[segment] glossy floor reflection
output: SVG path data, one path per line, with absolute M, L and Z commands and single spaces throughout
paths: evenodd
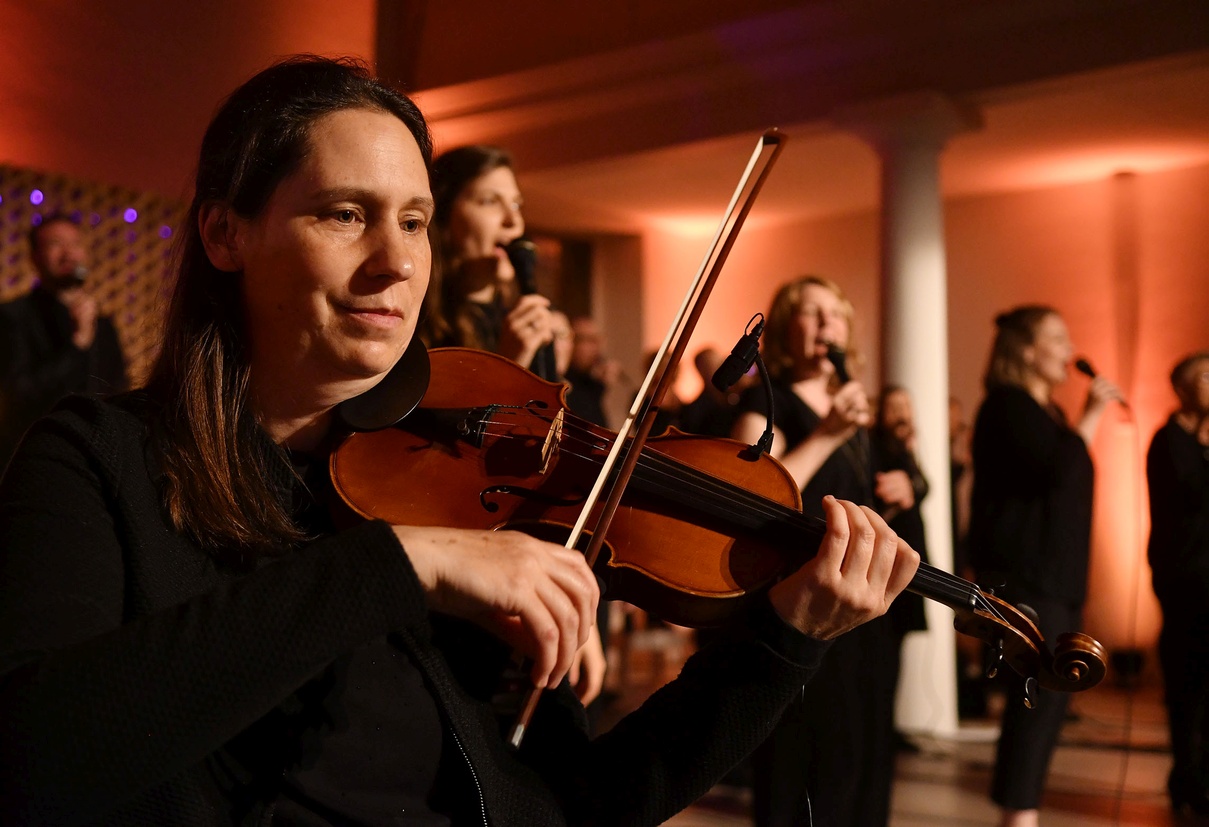
M 1170 810 L 1164 786 L 1171 761 L 1159 687 L 1150 683 L 1134 690 L 1106 684 L 1072 698 L 1071 712 L 1052 763 L 1041 813 L 1041 827 L 1209 825 L 1209 821 L 1176 817 Z M 998 729 L 996 718 L 963 722 L 956 738 L 914 738 L 919 751 L 898 754 L 890 827 L 993 827 L 999 813 L 987 796 Z M 621 671 L 624 676 L 609 713 L 617 716 L 641 702 L 654 688 L 674 676 L 691 646 L 683 635 L 663 630 L 658 641 L 627 653 Z M 745 827 L 750 824 L 748 789 L 721 784 L 694 806 L 666 823 L 672 827 Z
M 1146 825 L 1150 827 L 1204 823 L 1175 817 L 1170 811 L 1164 788 L 1170 763 L 1163 711 L 1157 689 L 1147 687 L 1133 691 L 1102 686 L 1073 701 L 1072 718 L 1065 727 L 1051 767 L 1041 814 L 1042 827 L 1075 827 L 1079 825 Z M 971 827 L 996 824 L 997 810 L 986 797 L 998 728 L 993 720 L 965 722 L 954 739 L 917 738 L 918 753 L 903 753 L 898 756 L 891 822 L 892 827 Z M 747 790 L 720 786 L 695 806 L 667 823 L 673 827 L 736 827 L 750 824 Z

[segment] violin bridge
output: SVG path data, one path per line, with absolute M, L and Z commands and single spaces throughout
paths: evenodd
M 542 450 L 542 474 L 547 473 L 551 462 L 558 453 L 558 447 L 562 438 L 565 415 L 565 409 L 560 409 L 550 424 Z

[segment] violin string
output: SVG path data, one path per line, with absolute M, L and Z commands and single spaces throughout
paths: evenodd
M 723 482 L 655 452 L 644 452 L 637 465 L 645 473 L 641 476 L 649 482 L 661 475 L 666 482 L 675 484 L 675 489 L 665 486 L 664 490 L 685 490 L 685 482 L 691 483 L 689 490 L 708 501 L 711 508 L 725 516 L 729 515 L 737 519 L 754 514 L 786 523 L 821 538 L 825 524 L 821 521 L 732 485 Z M 912 584 L 926 586 L 966 606 L 972 596 L 974 606 L 1002 619 L 998 610 L 986 600 L 975 585 L 946 572 L 926 566 L 921 568 Z M 580 424 L 574 416 L 565 418 L 560 441 L 560 450 L 570 444 L 586 445 L 602 451 L 607 434 L 598 434 L 589 423 Z M 495 408 L 495 412 L 512 412 L 535 417 L 547 424 L 551 420 L 523 406 L 513 406 L 507 411 Z M 500 438 L 518 438 L 510 431 L 483 433 Z M 567 453 L 591 461 L 593 456 L 568 450 Z M 579 434 L 586 434 L 594 440 L 591 444 Z M 742 509 L 733 507 L 737 500 L 746 507 Z
M 692 493 L 709 507 L 711 513 L 741 521 L 754 515 L 781 523 L 820 539 L 826 529 L 823 521 L 720 480 L 654 451 L 644 451 L 637 464 L 636 473 L 641 470 L 640 478 L 650 483 L 663 483 L 662 490 Z M 922 564 L 912 584 L 926 589 L 925 596 L 941 595 L 966 607 L 972 599 L 973 607 L 1004 620 L 997 608 L 986 599 L 977 586 L 947 572 Z M 606 449 L 610 434 L 573 415 L 565 415 L 559 440 L 560 452 L 570 445 L 598 451 Z M 548 427 L 552 419 L 524 405 L 492 408 L 492 413 L 534 418 Z M 520 439 L 512 430 L 496 431 L 483 427 L 476 434 L 504 439 Z M 569 455 L 591 461 L 596 459 L 590 454 L 568 449 Z M 494 416 L 489 422 L 505 425 Z M 526 438 L 537 439 L 535 433 Z
M 686 481 L 690 484 L 688 489 L 709 503 L 715 512 L 738 519 L 754 514 L 786 523 L 821 539 L 825 525 L 822 521 L 718 480 L 655 452 L 645 453 L 638 463 L 641 479 L 651 483 L 661 476 L 665 482 L 676 484 L 676 489 L 664 485 L 663 490 L 684 490 Z M 973 584 L 937 569 L 925 566 L 918 571 L 913 585 L 931 587 L 923 592 L 929 597 L 941 594 L 964 606 L 973 598 L 974 608 L 980 608 L 1002 620 L 1000 613 Z M 568 444 L 586 442 L 579 432 L 594 437 L 600 436 L 587 427 L 572 425 L 568 428 L 565 421 L 559 450 Z M 499 438 L 517 438 L 511 431 L 489 433 Z M 566 450 L 571 455 L 591 460 L 591 456 Z M 601 451 L 604 446 L 595 441 L 591 446 Z M 742 509 L 733 507 L 737 500 L 746 507 Z

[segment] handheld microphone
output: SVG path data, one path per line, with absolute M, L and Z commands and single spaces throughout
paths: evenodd
M 519 238 L 511 242 L 505 249 L 510 262 L 513 267 L 518 288 L 521 295 L 530 295 L 538 292 L 536 275 L 537 255 L 537 247 L 531 240 Z
M 77 264 L 66 278 L 70 283 L 76 286 L 82 286 L 86 283 L 88 271 L 84 264 Z
M 837 379 L 841 385 L 847 384 L 850 380 L 850 376 L 846 367 L 846 353 L 845 349 L 833 343 L 828 343 L 827 348 L 827 357 L 833 366 Z
M 536 273 L 537 257 L 537 246 L 531 241 L 524 238 L 517 238 L 505 247 L 506 252 L 514 270 L 517 287 L 521 296 L 538 294 Z M 559 381 L 552 341 L 539 347 L 528 367 L 529 371 L 548 381 Z
M 1083 357 L 1079 357 L 1073 363 L 1076 370 L 1091 379 L 1097 378 L 1098 374 L 1087 359 Z M 1123 399 L 1118 400 L 1124 409 L 1128 411 L 1131 410 L 1129 404 Z
M 764 322 L 761 317 L 757 324 L 739 340 L 730 353 L 711 377 L 712 384 L 720 391 L 725 392 L 749 371 L 759 352 L 759 339 L 764 328 Z

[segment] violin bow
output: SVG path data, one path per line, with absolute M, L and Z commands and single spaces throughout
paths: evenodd
M 691 282 L 676 316 L 654 358 L 625 421 L 614 440 L 565 544 L 568 549 L 576 549 L 586 529 L 587 522 L 624 450 L 625 456 L 610 488 L 584 554 L 590 566 L 594 565 L 604 543 L 606 534 L 629 480 L 632 475 L 678 365 L 707 300 L 752 206 L 785 142 L 785 135 L 775 128 L 762 134 L 734 192 L 695 278 Z M 517 718 L 509 732 L 508 742 L 519 749 L 542 692 L 534 686 L 528 690 Z

